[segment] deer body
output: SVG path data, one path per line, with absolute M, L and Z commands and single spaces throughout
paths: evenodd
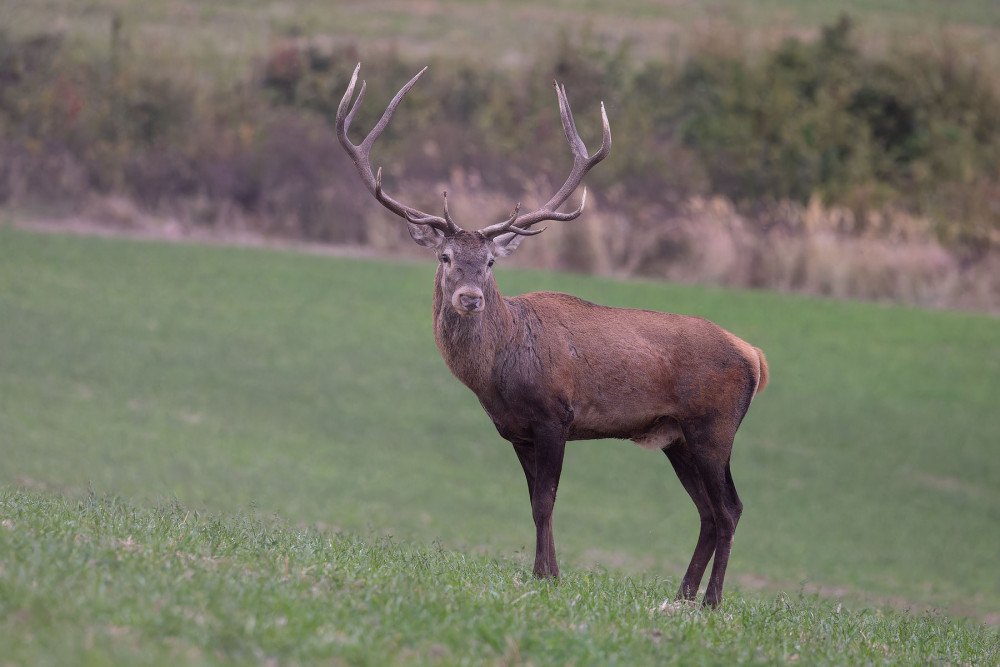
M 602 438 L 631 439 L 646 449 L 663 450 L 697 508 L 702 523 L 696 547 L 677 594 L 680 598 L 694 599 L 708 563 L 714 559 L 704 604 L 714 607 L 719 603 L 735 529 L 743 509 L 728 466 L 735 434 L 754 396 L 768 383 L 768 367 L 760 350 L 705 319 L 646 310 L 603 307 L 563 293 L 538 292 L 512 297 L 502 297 L 491 271 L 496 258 L 510 254 L 524 238 L 542 232 L 530 228 L 542 220 L 571 221 L 583 211 L 557 212 L 591 168 L 609 154 L 612 137 L 602 105 L 603 147 L 590 157 L 576 130 L 565 91 L 557 86 L 563 128 L 574 155 L 574 169 L 556 195 L 539 209 L 522 215 L 518 205 L 508 220 L 469 233 L 452 221 L 445 196 L 444 217 L 429 215 L 398 202 L 382 192 L 381 173 L 372 174 L 368 152 L 418 75 L 399 91 L 374 129 L 359 146 L 352 143 L 346 133 L 365 89 L 348 112 L 358 75 L 357 69 L 337 112 L 337 137 L 352 158 L 365 185 L 381 204 L 406 220 L 411 237 L 418 244 L 436 250 L 439 262 L 434 281 L 433 313 L 435 341 L 450 371 L 475 393 L 501 436 L 511 443 L 525 474 L 536 532 L 535 576 L 558 576 L 552 528 L 552 515 L 567 441 Z
M 494 284 L 495 302 L 488 302 L 481 317 L 474 319 L 458 314 L 447 304 L 439 286 L 435 290 L 434 329 L 438 347 L 451 372 L 475 393 L 504 439 L 530 441 L 533 425 L 544 419 L 567 426 L 567 440 L 614 438 L 634 440 L 646 449 L 663 449 L 681 437 L 680 424 L 712 414 L 729 414 L 739 423 L 762 379 L 759 350 L 705 319 L 652 311 L 599 306 L 566 294 L 543 292 L 503 298 Z

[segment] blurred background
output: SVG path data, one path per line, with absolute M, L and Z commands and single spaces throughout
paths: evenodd
M 372 152 L 389 193 L 425 211 L 438 211 L 445 188 L 457 222 L 470 229 L 503 220 L 517 201 L 532 209 L 550 198 L 572 166 L 551 81 L 565 84 L 582 137 L 596 150 L 604 101 L 614 137 L 612 154 L 588 176 L 588 213 L 525 243 L 496 274 L 505 295 L 552 288 L 605 304 L 705 315 L 766 351 L 773 378 L 742 426 L 733 453 L 733 474 L 746 506 L 729 570 L 733 588 L 815 592 L 856 601 L 939 608 L 1000 624 L 1000 456 L 1000 326 L 1000 4 L 990 1 L 877 0 L 850 2 L 776 0 L 658 1 L 388 1 L 0 0 L 0 483 L 76 495 L 92 490 L 153 503 L 172 497 L 198 510 L 276 514 L 296 524 L 425 541 L 531 560 L 534 534 L 521 468 L 470 392 L 449 374 L 434 345 L 429 316 L 433 266 L 397 220 L 371 199 L 333 135 L 332 118 L 358 61 L 369 90 L 354 122 L 354 141 L 373 126 L 396 91 L 425 64 L 430 66 Z M 663 456 L 622 442 L 571 445 L 556 510 L 556 538 L 563 567 L 606 567 L 677 580 L 695 544 L 698 516 Z M 30 233 L 50 229 L 223 242 L 226 248 Z M 227 247 L 304 244 L 312 254 Z
M 547 199 L 568 171 L 570 154 L 560 129 L 552 79 L 565 83 L 582 133 L 596 148 L 600 100 L 606 103 L 615 141 L 612 155 L 589 178 L 592 212 L 572 230 L 554 229 L 546 244 L 525 245 L 521 263 L 614 276 L 634 276 L 996 311 L 1000 304 L 1000 8 L 995 2 L 840 2 L 756 1 L 602 3 L 567 0 L 552 3 L 471 1 L 390 2 L 129 0 L 60 1 L 3 0 L 0 33 L 0 204 L 35 219 L 63 219 L 183 235 L 207 230 L 408 252 L 411 244 L 396 221 L 370 202 L 330 131 L 335 108 L 358 60 L 369 90 L 352 132 L 368 132 L 395 91 L 425 64 L 430 67 L 374 150 L 372 163 L 384 165 L 387 189 L 424 210 L 438 210 L 441 190 L 448 188 L 459 220 L 476 227 L 504 218 L 517 200 L 532 208 Z

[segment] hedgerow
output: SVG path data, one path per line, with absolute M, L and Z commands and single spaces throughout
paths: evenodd
M 507 213 L 492 203 L 500 192 L 510 199 L 543 195 L 561 179 L 568 153 L 556 116 L 552 78 L 566 85 L 585 139 L 598 133 L 597 104 L 606 102 L 616 143 L 611 157 L 589 177 L 598 206 L 613 213 L 627 240 L 619 250 L 566 248 L 555 265 L 563 268 L 668 275 L 664 266 L 694 258 L 703 241 L 681 232 L 700 202 L 722 199 L 746 239 L 727 230 L 728 242 L 748 245 L 738 267 L 720 269 L 723 282 L 808 289 L 810 281 L 782 271 L 767 249 L 812 232 L 808 211 L 823 208 L 824 230 L 843 240 L 910 241 L 942 248 L 957 273 L 980 261 L 992 262 L 1000 248 L 1000 97 L 990 78 L 947 41 L 932 51 L 900 48 L 869 54 L 854 44 L 855 23 L 845 15 L 813 41 L 789 39 L 770 51 L 749 55 L 735 47 L 694 49 L 682 57 L 635 58 L 625 43 L 610 49 L 587 36 L 565 34 L 540 50 L 529 69 L 489 68 L 454 58 L 437 57 L 374 152 L 392 186 L 428 209 L 439 206 L 440 185 L 462 184 L 488 218 Z M 371 204 L 332 134 L 332 117 L 355 63 L 362 58 L 369 89 L 354 126 L 370 129 L 397 88 L 419 68 L 394 51 L 364 52 L 354 45 L 329 46 L 301 37 L 280 42 L 237 81 L 210 80 L 143 62 L 128 45 L 127 28 L 115 23 L 110 54 L 80 57 L 53 35 L 14 40 L 0 32 L 0 204 L 78 205 L 112 195 L 133 202 L 137 209 L 195 225 L 233 227 L 315 241 L 374 245 Z M 874 289 L 859 295 L 899 299 L 899 290 Z M 805 256 L 781 259 L 786 265 L 813 261 Z

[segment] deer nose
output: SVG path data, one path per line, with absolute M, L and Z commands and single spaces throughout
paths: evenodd
M 463 312 L 472 313 L 482 311 L 484 307 L 484 297 L 481 290 L 473 288 L 466 288 L 456 292 L 453 304 L 458 311 Z
M 463 294 L 459 296 L 461 304 L 464 309 L 471 312 L 480 310 L 484 299 L 480 296 Z

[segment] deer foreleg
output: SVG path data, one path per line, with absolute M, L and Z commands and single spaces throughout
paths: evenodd
M 534 444 L 534 481 L 531 495 L 532 514 L 536 529 L 536 554 L 534 566 L 534 575 L 539 578 L 558 577 L 559 572 L 555 552 L 552 517 L 565 449 L 565 432 L 542 437 L 536 437 Z
M 534 450 L 531 445 L 515 444 L 513 446 L 520 463 L 526 479 L 529 495 L 529 501 L 533 498 L 534 492 L 535 464 Z

